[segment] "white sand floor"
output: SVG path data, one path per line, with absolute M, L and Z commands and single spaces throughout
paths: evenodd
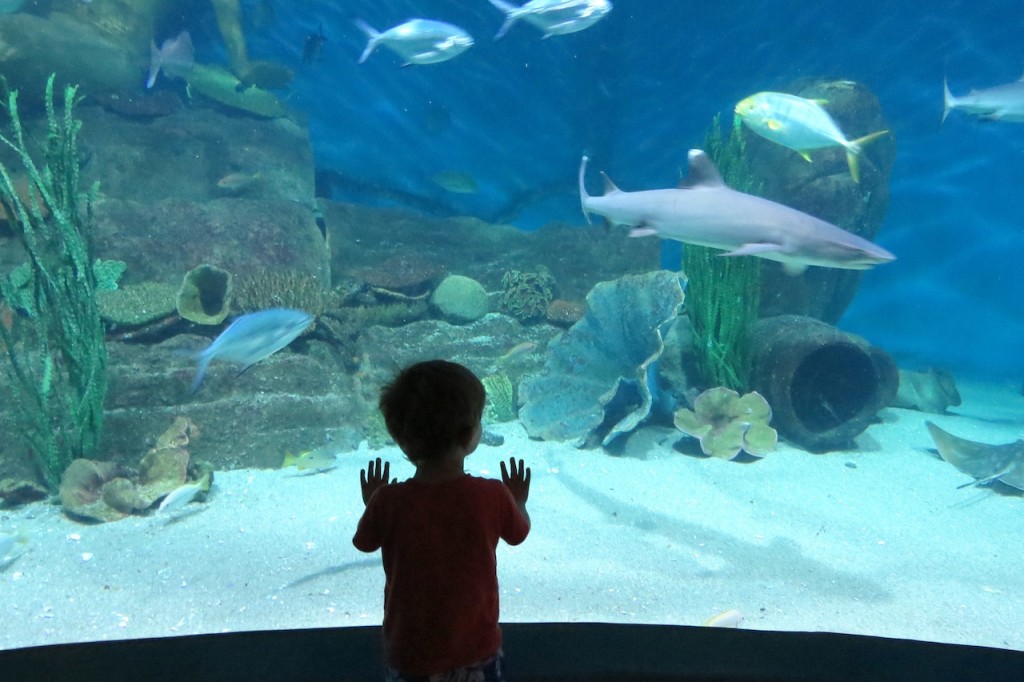
M 1017 386 L 961 385 L 965 405 L 946 417 L 892 409 L 858 439 L 858 451 L 814 455 L 783 445 L 761 461 L 739 463 L 689 456 L 657 443 L 656 432 L 638 435 L 629 450 L 644 455 L 613 457 L 600 450 L 582 451 L 559 444 L 530 441 L 517 422 L 492 429 L 506 437 L 503 447 L 482 447 L 466 462 L 471 473 L 497 477 L 499 460 L 524 457 L 534 472 L 529 506 L 534 528 L 524 545 L 498 551 L 503 621 L 586 621 L 697 624 L 729 608 L 743 612 L 742 628 L 847 632 L 1024 649 L 1024 567 L 1024 496 L 975 487 L 957 488 L 972 480 L 935 456 L 923 421 L 931 419 L 958 436 L 991 443 L 1009 443 L 1024 435 L 1024 400 Z M 21 555 L 0 564 L 0 649 L 64 642 L 249 630 L 377 624 L 381 621 L 383 578 L 379 554 L 363 555 L 350 545 L 362 506 L 357 474 L 370 452 L 343 455 L 336 470 L 311 476 L 295 476 L 292 469 L 219 471 L 210 499 L 175 516 L 138 517 L 101 525 L 83 525 L 65 518 L 58 507 L 42 503 L 0 513 L 0 531 L 24 530 L 30 538 Z M 412 472 L 396 448 L 371 453 L 391 459 L 399 478 Z

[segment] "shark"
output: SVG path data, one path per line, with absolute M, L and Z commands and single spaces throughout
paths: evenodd
M 604 173 L 605 189 L 602 196 L 591 196 L 586 192 L 585 179 L 588 156 L 583 156 L 579 170 L 579 191 L 582 210 L 589 224 L 591 213 L 603 216 L 612 224 L 630 226 L 630 237 L 652 236 L 723 250 L 725 256 L 753 256 L 781 263 L 787 274 L 799 275 L 809 266 L 862 270 L 894 260 L 895 256 L 884 248 L 830 223 L 782 204 L 731 189 L 725 184 L 713 162 L 703 150 L 691 149 L 688 153 L 688 175 L 678 188 L 626 192 L 621 190 Z
M 944 106 L 942 118 L 943 123 L 953 109 L 977 116 L 984 121 L 999 120 L 1009 122 L 1024 122 L 1024 76 L 1020 80 L 979 90 L 971 90 L 968 94 L 957 97 L 953 96 L 945 79 L 943 84 L 944 94 Z
M 931 421 L 927 421 L 926 425 L 942 459 L 977 480 L 965 485 L 985 485 L 997 480 L 1019 490 L 1024 490 L 1024 440 L 1018 440 L 1012 443 L 995 445 L 981 443 L 957 437 L 942 429 Z

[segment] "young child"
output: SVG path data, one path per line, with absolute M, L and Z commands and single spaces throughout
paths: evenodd
M 532 471 L 520 461 L 501 462 L 502 483 L 464 473 L 464 459 L 475 450 L 480 440 L 485 390 L 478 378 L 464 366 L 441 359 L 415 364 L 401 371 L 381 392 L 380 407 L 389 433 L 416 468 L 415 476 L 401 483 L 390 479 L 390 464 L 378 458 L 361 471 L 360 481 L 365 508 L 352 543 L 366 553 L 380 548 L 386 577 L 383 628 L 387 682 L 446 682 L 466 679 L 503 682 L 499 604 L 495 551 L 499 537 L 512 546 L 521 543 L 531 529 L 526 507 Z

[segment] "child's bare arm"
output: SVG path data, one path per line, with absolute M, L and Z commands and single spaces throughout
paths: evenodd
M 367 504 L 373 493 L 379 488 L 389 484 L 390 471 L 390 462 L 383 462 L 379 457 L 374 461 L 369 461 L 367 469 L 362 469 L 360 473 L 360 481 L 363 503 Z M 398 479 L 393 479 L 390 483 L 394 483 Z
M 508 468 L 503 460 L 500 464 L 502 480 L 511 493 L 518 506 L 529 522 L 529 516 L 526 510 L 526 504 L 529 494 L 529 489 L 531 478 L 531 469 L 525 466 L 523 459 L 518 460 L 518 467 L 515 458 L 510 458 Z

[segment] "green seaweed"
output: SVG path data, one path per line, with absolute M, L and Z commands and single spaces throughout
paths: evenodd
M 486 393 L 486 399 L 483 418 L 484 424 L 491 424 L 508 422 L 516 419 L 517 413 L 514 395 L 514 387 L 508 375 L 503 373 L 485 376 L 482 380 Z
M 0 163 L 0 201 L 11 219 L 12 229 L 28 253 L 31 282 L 17 289 L 11 275 L 0 280 L 0 296 L 12 306 L 17 305 L 25 312 L 10 328 L 0 324 L 0 335 L 6 358 L 2 365 L 13 393 L 11 404 L 25 440 L 49 488 L 56 490 L 65 467 L 75 458 L 91 458 L 97 448 L 103 425 L 103 402 L 107 391 L 106 352 L 103 327 L 95 300 L 97 284 L 92 245 L 93 203 L 98 188 L 95 184 L 85 196 L 85 208 L 80 207 L 77 136 L 81 123 L 73 117 L 77 87 L 69 87 L 64 91 L 63 111 L 58 114 L 53 101 L 54 74 L 46 83 L 47 132 L 41 169 L 32 159 L 19 116 L 16 91 L 10 91 L 3 82 L 4 104 L 10 130 L 0 136 L 0 142 L 14 151 L 31 184 L 25 200 L 15 191 L 11 169 Z M 29 305 L 18 303 L 29 293 Z M 15 270 L 25 274 L 23 265 Z
M 721 257 L 719 250 L 687 244 L 683 253 L 683 269 L 688 279 L 687 308 L 692 325 L 697 369 L 702 384 L 708 386 L 723 386 L 737 390 L 747 390 L 751 360 L 748 345 L 748 329 L 757 318 L 760 304 L 760 260 L 752 257 Z M 717 114 L 705 142 L 705 150 L 714 162 L 727 185 L 736 190 L 756 194 L 760 188 L 755 185 L 746 156 L 746 151 L 740 120 L 736 118 L 727 138 L 723 134 L 720 118 Z

